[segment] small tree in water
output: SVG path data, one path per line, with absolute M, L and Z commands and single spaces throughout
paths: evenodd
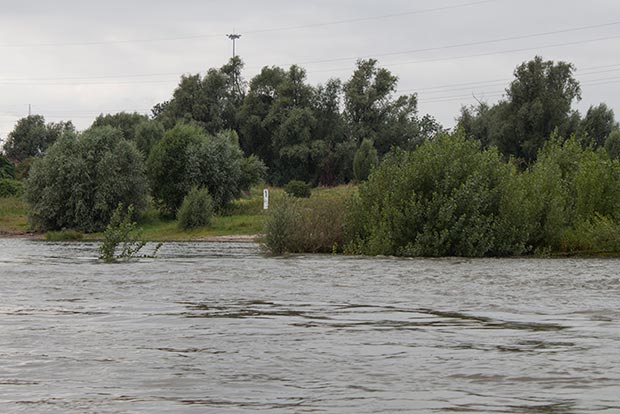
M 117 260 L 128 260 L 132 258 L 145 257 L 154 257 L 163 243 L 158 243 L 151 255 L 145 255 L 139 256 L 138 254 L 143 247 L 148 243 L 138 238 L 135 234 L 133 234 L 137 223 L 132 221 L 134 210 L 132 205 L 128 206 L 126 213 L 122 202 L 116 208 L 104 232 L 104 239 L 99 248 L 100 254 L 99 259 L 108 262 L 113 262 Z M 120 254 L 116 253 L 120 245 Z

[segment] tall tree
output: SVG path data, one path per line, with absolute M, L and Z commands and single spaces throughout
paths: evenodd
M 239 57 L 234 57 L 225 65 L 218 69 L 213 68 L 209 69 L 204 77 L 199 74 L 182 76 L 180 83 L 174 92 L 171 100 L 155 106 L 152 112 L 156 119 L 162 122 L 167 129 L 172 128 L 179 120 L 193 121 L 199 124 L 209 133 L 214 133 L 226 129 L 238 130 L 237 119 L 237 114 L 243 100 L 245 87 L 241 74 L 243 63 Z
M 30 115 L 18 121 L 13 131 L 9 133 L 8 138 L 4 145 L 4 151 L 6 156 L 14 162 L 20 163 L 30 157 L 42 155 L 60 136 L 65 131 L 74 131 L 74 127 L 71 121 L 46 124 L 43 116 L 39 115 Z
M 281 67 L 265 67 L 250 82 L 248 92 L 239 111 L 240 133 L 240 144 L 246 155 L 256 154 L 270 168 L 272 168 L 274 159 L 274 149 L 272 143 L 272 136 L 276 126 L 273 121 L 273 117 L 268 117 L 275 102 L 278 98 L 280 87 L 286 77 L 286 73 Z
M 606 103 L 602 103 L 596 107 L 591 105 L 585 116 L 581 121 L 579 128 L 578 135 L 586 144 L 591 145 L 596 148 L 604 146 L 607 138 L 614 130 L 618 129 L 618 124 L 615 120 L 613 109 L 607 107 Z
M 387 153 L 391 147 L 414 147 L 422 140 L 422 136 L 417 111 L 417 96 L 414 94 L 395 97 L 398 79 L 387 69 L 378 67 L 376 59 L 358 60 L 357 67 L 352 76 L 344 85 L 345 107 L 345 113 L 348 123 L 350 136 L 359 143 L 364 139 L 369 139 L 373 141 L 380 155 Z

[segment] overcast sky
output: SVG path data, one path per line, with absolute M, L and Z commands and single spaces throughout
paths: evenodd
M 605 102 L 620 115 L 620 1 L 614 0 L 380 0 L 272 0 L 256 1 L 183 0 L 169 1 L 123 0 L 92 1 L 86 0 L 25 1 L 0 0 L 0 139 L 5 138 L 19 118 L 27 116 L 29 103 L 33 114 L 42 114 L 47 121 L 72 120 L 79 129 L 87 128 L 99 113 L 130 111 L 149 113 L 154 104 L 169 99 L 181 74 L 202 72 L 225 64 L 232 54 L 232 43 L 225 35 L 234 31 L 243 36 L 237 42 L 237 52 L 245 62 L 244 78 L 249 81 L 265 65 L 289 66 L 295 62 L 306 68 L 309 82 L 316 85 L 332 77 L 348 80 L 358 58 L 375 57 L 399 78 L 399 91 L 405 93 L 418 92 L 420 113 L 432 114 L 446 127 L 452 127 L 461 106 L 475 103 L 475 99 L 494 102 L 500 99 L 518 64 L 539 54 L 549 60 L 573 62 L 577 69 L 576 76 L 582 86 L 582 101 L 576 106 L 583 114 L 589 106 Z

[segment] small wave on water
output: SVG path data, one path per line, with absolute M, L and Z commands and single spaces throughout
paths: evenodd
M 262 256 L 257 245 L 249 243 L 165 243 L 157 259 L 142 259 L 130 263 L 104 264 L 97 261 L 97 243 L 52 243 L 0 239 L 0 413 L 200 413 L 309 412 L 376 413 L 411 412 L 543 413 L 620 412 L 620 354 L 616 351 L 620 338 L 618 259 L 425 259 L 365 258 L 313 255 L 272 258 Z

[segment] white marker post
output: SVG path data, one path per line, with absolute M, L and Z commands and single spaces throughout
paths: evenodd
M 268 189 L 264 189 L 263 192 L 263 209 L 266 210 L 268 209 L 269 201 L 269 191 Z

